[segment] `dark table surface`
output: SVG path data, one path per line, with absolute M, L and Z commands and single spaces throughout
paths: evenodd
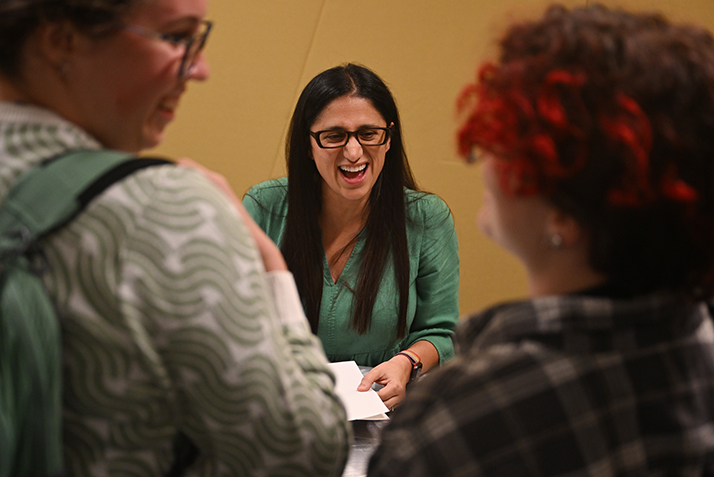
M 351 446 L 349 456 L 342 477 L 366 477 L 369 460 L 379 444 L 380 438 L 381 430 L 390 420 L 356 420 L 351 422 L 354 436 L 354 440 Z M 360 372 L 364 375 L 373 368 L 359 365 Z M 377 392 L 382 386 L 376 383 L 371 387 Z
M 369 460 L 373 453 L 376 449 L 380 441 L 381 429 L 390 421 L 386 420 L 373 421 L 369 420 L 363 421 L 361 420 L 351 421 L 353 427 L 354 437 L 347 463 L 343 473 L 341 477 L 366 477 Z

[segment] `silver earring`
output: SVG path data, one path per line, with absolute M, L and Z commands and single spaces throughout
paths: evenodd
M 558 249 L 562 248 L 563 244 L 563 240 L 562 236 L 556 233 L 555 233 L 550 236 L 550 244 L 552 248 L 557 250 Z
M 467 162 L 472 164 L 473 163 L 477 162 L 478 158 L 478 154 L 476 150 L 473 148 L 472 148 L 469 153 L 467 160 Z

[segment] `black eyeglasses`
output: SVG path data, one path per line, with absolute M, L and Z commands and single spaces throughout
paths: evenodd
M 159 33 L 138 25 L 126 24 L 122 26 L 125 29 L 146 37 L 170 43 L 176 46 L 182 46 L 185 48 L 178 74 L 179 78 L 186 78 L 192 73 L 196 65 L 198 55 L 204 47 L 212 27 L 212 21 L 204 20 L 200 22 L 198 31 L 192 35 L 188 36 L 181 34 L 165 34 Z
M 319 147 L 328 149 L 344 147 L 349 141 L 350 137 L 354 136 L 361 146 L 379 146 L 384 144 L 388 141 L 391 130 L 390 128 L 371 128 L 361 128 L 355 131 L 348 131 L 340 129 L 325 130 L 314 132 L 310 131 L 310 135 L 315 139 Z

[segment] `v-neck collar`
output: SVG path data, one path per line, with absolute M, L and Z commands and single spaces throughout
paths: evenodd
M 325 285 L 333 287 L 340 285 L 343 281 L 349 283 L 349 278 L 353 275 L 352 273 L 353 263 L 358 260 L 353 257 L 360 255 L 364 244 L 364 229 L 358 234 L 355 245 L 350 254 L 345 265 L 336 281 L 333 281 L 325 251 L 323 246 L 323 273 Z M 359 262 L 354 266 L 359 267 Z M 344 280 L 346 276 L 348 280 Z

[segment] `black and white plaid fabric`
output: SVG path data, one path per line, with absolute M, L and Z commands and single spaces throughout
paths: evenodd
M 384 430 L 381 445 L 370 462 L 369 476 L 662 476 L 691 476 L 714 475 L 714 325 L 705 304 L 687 304 L 670 296 L 653 296 L 629 300 L 617 300 L 585 296 L 548 297 L 496 306 L 463 322 L 456 334 L 457 358 L 410 389 L 404 404 L 394 413 L 392 421 Z

